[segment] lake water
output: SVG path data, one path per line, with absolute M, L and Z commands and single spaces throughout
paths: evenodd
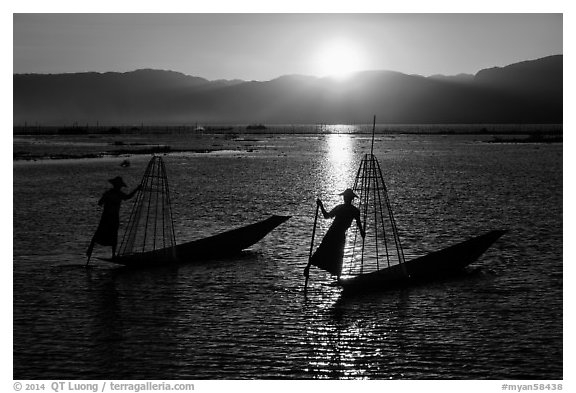
M 303 269 L 307 262 L 317 196 L 330 208 L 342 200 L 338 193 L 352 186 L 362 155 L 370 150 L 370 139 L 363 135 L 255 135 L 248 148 L 202 154 L 180 153 L 163 156 L 170 182 L 177 243 L 181 243 L 260 220 L 270 214 L 292 215 L 290 219 L 238 258 L 217 260 L 208 263 L 133 271 L 95 259 L 86 269 L 84 252 L 99 220 L 98 198 L 109 186 L 107 179 L 121 174 L 131 190 L 140 181 L 150 156 L 132 156 L 128 168 L 119 167 L 123 158 L 64 160 L 14 161 L 13 374 L 18 379 L 563 379 L 562 144 L 486 144 L 477 136 L 401 135 L 376 137 L 374 152 L 381 164 L 407 260 L 494 229 L 508 229 L 507 233 L 460 277 L 398 290 L 345 298 L 324 271 L 312 268 L 307 299 L 303 298 Z M 94 256 L 109 257 L 110 249 L 96 246 Z M 125 225 L 132 200 L 123 204 L 122 221 Z M 330 222 L 322 221 L 316 243 Z

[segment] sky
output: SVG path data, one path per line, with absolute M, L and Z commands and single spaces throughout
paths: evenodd
M 453 75 L 461 73 L 474 74 L 482 69 L 563 53 L 563 15 L 558 13 L 513 14 L 507 13 L 485 14 L 474 13 L 444 14 L 340 13 L 336 14 L 241 13 L 135 14 L 45 14 L 15 13 L 13 17 L 13 73 L 125 72 L 145 68 L 170 70 L 211 80 L 222 79 L 269 80 L 289 73 L 318 76 L 339 75 L 362 70 L 390 70 L 427 76 L 436 74 Z

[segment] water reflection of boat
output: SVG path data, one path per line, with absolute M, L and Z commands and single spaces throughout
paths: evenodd
M 165 248 L 143 252 L 127 253 L 112 259 L 105 259 L 105 260 L 119 264 L 130 266 L 140 266 L 163 265 L 171 263 L 186 263 L 223 257 L 233 256 L 246 249 L 258 242 L 279 225 L 288 220 L 291 216 L 283 216 L 273 215 L 264 220 L 248 225 L 205 238 Z

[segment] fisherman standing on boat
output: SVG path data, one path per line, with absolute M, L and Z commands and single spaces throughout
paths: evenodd
M 86 252 L 89 261 L 95 243 L 105 246 L 112 246 L 112 258 L 114 258 L 116 253 L 117 240 L 119 225 L 119 213 L 122 200 L 127 200 L 133 197 L 137 191 L 141 189 L 141 184 L 129 194 L 125 194 L 122 190 L 122 187 L 127 187 L 122 178 L 118 176 L 108 181 L 113 185 L 113 188 L 105 192 L 99 200 L 98 205 L 103 207 L 102 215 L 97 229 Z
M 329 212 L 326 211 L 321 200 L 317 198 L 317 205 L 320 208 L 325 219 L 334 218 L 333 222 L 315 253 L 311 257 L 309 262 L 304 271 L 305 277 L 308 277 L 310 265 L 314 265 L 331 273 L 339 277 L 341 273 L 347 229 L 351 226 L 353 220 L 355 220 L 362 237 L 365 238 L 365 232 L 360 219 L 360 211 L 352 204 L 352 200 L 358 196 L 349 188 L 339 194 L 343 196 L 344 203 L 335 207 Z

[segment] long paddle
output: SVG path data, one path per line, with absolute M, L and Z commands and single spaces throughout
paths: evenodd
M 313 248 L 314 244 L 315 234 L 317 223 L 318 214 L 320 207 L 320 206 L 317 202 L 313 227 L 311 242 L 309 254 L 309 258 L 308 263 L 304 270 L 305 281 L 304 292 L 306 294 L 309 275 L 309 271 L 311 264 L 311 260 L 313 253 Z
M 93 246 L 93 242 L 92 241 L 87 252 L 87 256 L 86 267 L 88 266 L 91 258 Z

